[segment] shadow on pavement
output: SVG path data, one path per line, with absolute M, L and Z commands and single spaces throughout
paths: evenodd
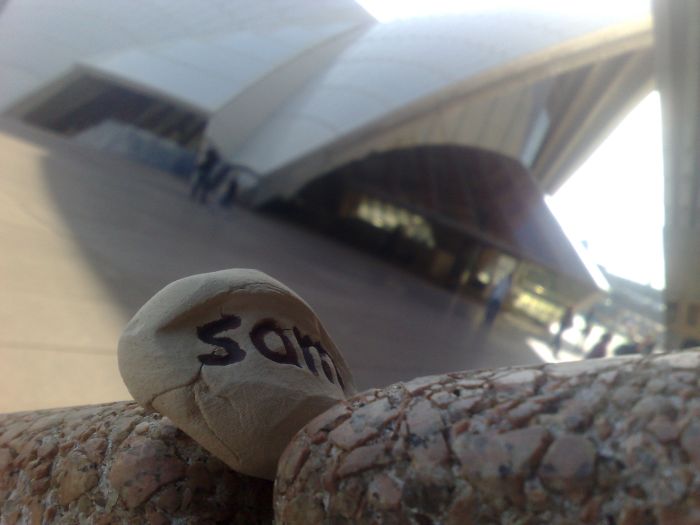
M 45 188 L 55 215 L 45 215 L 54 241 L 72 246 L 92 279 L 96 279 L 125 322 L 153 294 L 168 283 L 183 276 L 232 267 L 259 268 L 289 285 L 312 305 L 347 358 L 359 388 L 380 386 L 418 376 L 470 368 L 532 364 L 542 362 L 525 344 L 525 336 L 512 329 L 502 333 L 497 326 L 488 331 L 480 328 L 481 306 L 462 299 L 456 300 L 451 294 L 372 257 L 325 237 L 239 209 L 227 212 L 195 205 L 187 200 L 187 188 L 165 174 L 92 151 L 56 137 L 15 124 L 5 124 L 4 130 L 46 149 L 37 156 L 40 166 L 37 182 Z M 24 194 L 27 213 L 37 218 L 47 213 L 46 204 L 37 199 L 36 192 Z M 56 264 L 64 264 L 49 246 L 41 256 L 56 258 Z M 101 343 L 114 347 L 115 339 Z M 119 336 L 111 333 L 104 338 L 112 339 Z

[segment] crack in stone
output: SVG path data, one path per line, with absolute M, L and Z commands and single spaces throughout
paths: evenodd
M 214 436 L 226 450 L 234 456 L 236 461 L 240 464 L 240 455 L 234 450 L 228 444 L 217 432 L 212 426 L 212 424 L 206 413 L 202 408 L 200 404 L 200 396 L 202 395 L 197 388 L 193 388 L 195 398 L 195 402 L 203 419 L 207 422 L 207 428 L 211 431 Z M 211 387 L 207 382 L 205 376 L 201 377 L 203 384 L 211 395 L 226 402 L 234 411 L 238 412 L 240 409 L 234 405 L 232 403 L 227 397 L 222 396 L 219 394 L 213 394 Z
M 197 372 L 194 377 L 190 380 L 186 382 L 176 386 L 167 389 L 154 395 L 150 400 L 146 402 L 148 410 L 154 410 L 153 405 L 158 398 L 173 391 L 186 387 L 193 385 L 197 381 L 199 380 L 202 375 L 202 369 L 205 364 L 200 364 Z

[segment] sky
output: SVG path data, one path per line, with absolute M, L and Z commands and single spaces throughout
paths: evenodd
M 603 10 L 610 15 L 621 14 L 633 17 L 648 14 L 650 10 L 650 0 L 588 0 L 584 2 L 561 0 L 355 0 L 379 22 L 390 22 L 396 20 L 420 17 L 475 12 L 483 12 L 487 10 L 501 10 L 511 8 L 554 11 L 583 14 Z
M 663 228 L 664 221 L 663 170 L 660 102 L 658 92 L 652 92 L 630 113 L 593 154 L 547 202 L 572 242 L 586 242 L 591 257 L 613 274 L 660 289 L 664 286 Z
M 658 93 L 654 92 L 647 97 L 630 113 L 593 154 L 570 178 L 555 195 L 546 198 L 548 204 L 572 242 L 579 249 L 584 243 L 592 260 L 613 274 L 660 289 L 664 288 L 663 225 L 664 221 L 663 196 L 663 173 L 660 106 Z M 381 23 L 419 17 L 504 9 L 513 6 L 535 10 L 584 10 L 594 13 L 599 9 L 633 18 L 650 14 L 650 0 L 589 0 L 585 2 L 570 2 L 556 0 L 356 0 Z

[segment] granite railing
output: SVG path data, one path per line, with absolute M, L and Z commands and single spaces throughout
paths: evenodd
M 690 525 L 700 523 L 700 352 L 686 352 L 641 358 L 620 358 L 524 368 L 463 372 L 414 380 L 367 392 L 340 403 L 307 424 L 292 441 L 280 461 L 274 488 L 271 482 L 234 473 L 158 414 L 147 414 L 132 402 L 0 415 L 0 523 L 151 523 L 270 523 L 273 519 L 286 524 L 328 523 L 563 524 L 573 523 Z
M 77 524 L 138 524 L 161 525 L 171 523 L 236 523 L 245 524 L 268 523 L 272 522 L 272 482 L 237 474 L 157 413 L 147 414 L 133 402 L 118 402 L 102 405 L 0 415 L 0 521 L 1 525 L 54 523 Z

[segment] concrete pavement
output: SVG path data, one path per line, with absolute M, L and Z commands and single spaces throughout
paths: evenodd
M 346 356 L 359 388 L 385 385 L 402 379 L 460 369 L 537 363 L 542 361 L 525 343 L 525 335 L 501 318 L 489 334 L 476 337 L 481 306 L 459 299 L 456 309 L 453 295 L 366 254 L 303 229 L 238 209 L 225 212 L 192 204 L 182 183 L 163 173 L 94 151 L 10 120 L 0 122 L 0 366 L 4 377 L 0 384 L 0 412 L 101 402 L 129 398 L 117 371 L 116 344 L 124 324 L 147 299 L 167 283 L 186 275 L 231 267 L 256 267 L 285 282 L 312 305 Z

